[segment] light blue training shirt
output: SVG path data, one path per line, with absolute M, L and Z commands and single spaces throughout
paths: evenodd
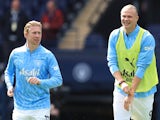
M 57 87 L 62 85 L 62 78 L 58 63 L 53 53 L 42 46 L 40 45 L 38 48 L 31 52 L 27 46 L 26 43 L 25 45 L 18 48 L 16 48 L 11 52 L 7 66 L 5 72 L 5 81 L 8 89 L 9 89 L 13 88 L 14 78 L 16 79 L 16 82 L 14 90 L 14 107 L 15 109 L 24 110 L 28 110 L 45 109 L 50 108 L 50 89 L 53 88 Z M 35 85 L 31 84 L 27 81 L 29 77 L 37 77 L 40 81 L 40 85 Z
M 155 47 L 155 40 L 154 38 L 149 31 L 146 30 L 142 38 L 140 51 L 137 62 L 137 70 L 135 74 L 137 77 L 142 78 L 143 78 L 146 68 L 148 67 L 152 60 L 152 57 L 154 53 Z M 108 65 L 112 74 L 117 71 L 119 71 L 117 59 L 116 48 L 116 43 L 117 43 L 120 31 L 120 28 L 112 31 L 109 37 L 108 47 L 108 51 L 107 55 Z M 132 33 L 126 34 L 124 31 L 123 33 L 125 44 L 127 49 L 130 49 L 135 41 L 138 33 L 140 29 L 140 27 L 138 24 Z M 135 93 L 135 97 L 145 97 L 150 95 L 156 92 L 157 90 L 156 86 L 155 85 L 152 89 L 147 92 L 143 92 Z M 126 95 L 120 88 L 116 87 L 115 89 L 116 89 L 123 94 Z

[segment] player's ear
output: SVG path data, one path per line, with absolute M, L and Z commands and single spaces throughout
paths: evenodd
M 137 19 L 137 23 L 139 19 L 139 18 L 138 14 L 136 17 Z
M 27 38 L 27 32 L 24 32 L 24 37 Z

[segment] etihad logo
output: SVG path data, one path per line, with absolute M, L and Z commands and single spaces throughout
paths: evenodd
M 39 69 L 25 70 L 24 68 L 20 71 L 20 75 L 29 76 L 33 76 L 34 77 L 39 75 L 40 74 L 40 70 Z
M 144 47 L 144 51 L 145 49 L 146 51 L 149 50 L 153 50 L 155 48 L 151 47 Z

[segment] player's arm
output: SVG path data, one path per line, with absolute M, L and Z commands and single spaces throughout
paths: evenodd
M 120 71 L 117 71 L 113 73 L 114 78 L 118 81 L 117 82 L 123 91 L 127 94 L 128 94 L 130 89 L 128 85 L 122 77 Z
M 11 52 L 8 62 L 7 66 L 4 73 L 4 77 L 7 88 L 8 92 L 7 90 L 7 94 L 10 98 L 11 97 L 14 95 L 14 90 L 13 86 L 14 82 L 14 69 L 15 71 L 14 62 L 14 55 L 13 54 L 15 53 Z
M 42 87 L 47 88 L 53 88 L 58 87 L 62 85 L 63 81 L 59 66 L 57 61 L 54 55 L 53 54 L 49 54 L 48 57 L 47 61 L 46 59 L 46 63 L 48 67 L 48 69 L 47 67 L 49 73 L 47 74 L 49 74 L 49 78 L 41 80 L 40 78 L 40 84 L 38 84 Z

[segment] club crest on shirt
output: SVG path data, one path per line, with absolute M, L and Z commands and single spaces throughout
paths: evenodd
M 54 70 L 58 70 L 60 68 L 58 66 L 54 66 L 53 68 Z

